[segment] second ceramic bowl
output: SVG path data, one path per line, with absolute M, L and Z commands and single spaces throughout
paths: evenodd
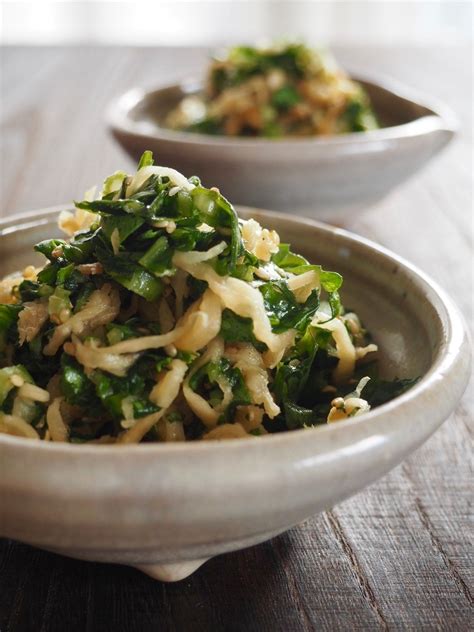
M 405 87 L 354 77 L 365 86 L 383 128 L 374 131 L 345 134 L 331 137 L 280 139 L 234 138 L 172 131 L 162 125 L 167 113 L 186 95 L 199 92 L 200 86 L 196 81 L 150 90 L 135 89 L 126 93 L 111 105 L 107 113 L 107 121 L 114 136 L 126 151 L 136 160 L 146 148 L 153 150 L 159 164 L 167 164 L 186 174 L 198 173 L 206 186 L 217 186 L 225 196 L 237 203 L 283 210 L 290 208 L 296 213 L 327 220 L 342 221 L 375 203 L 419 169 L 446 145 L 455 133 L 456 123 L 453 114 L 442 106 L 413 95 Z

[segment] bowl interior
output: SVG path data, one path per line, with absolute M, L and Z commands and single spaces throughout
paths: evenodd
M 183 97 L 201 93 L 201 85 L 197 82 L 189 82 L 170 86 L 145 93 L 142 99 L 135 103 L 128 112 L 129 121 L 146 126 L 166 128 L 166 115 L 180 102 Z M 423 117 L 435 114 L 433 110 L 401 96 L 375 83 L 366 80 L 355 78 L 366 90 L 371 100 L 381 127 L 391 127 L 408 123 Z
M 299 252 L 315 263 L 322 264 L 326 269 L 340 272 L 344 278 L 342 300 L 346 307 L 357 312 L 379 346 L 380 370 L 385 378 L 422 376 L 428 371 L 442 338 L 442 324 L 431 302 L 413 278 L 396 262 L 365 245 L 347 238 L 341 231 L 313 223 L 309 227 L 303 220 L 243 207 L 238 209 L 240 216 L 256 218 L 262 225 L 278 230 L 282 241 L 291 243 L 295 251 Z M 34 244 L 44 239 L 61 236 L 56 224 L 57 215 L 53 212 L 39 213 L 37 217 L 18 221 L 0 229 L 0 236 L 2 256 L 0 263 L 0 277 L 19 270 L 30 264 L 41 265 L 45 259 L 31 249 Z

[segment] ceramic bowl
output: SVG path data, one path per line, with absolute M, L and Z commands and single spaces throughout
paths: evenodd
M 146 148 L 153 150 L 159 163 L 170 165 L 187 174 L 198 173 L 206 186 L 217 186 L 225 196 L 237 203 L 283 211 L 287 209 L 311 217 L 341 221 L 377 202 L 394 188 L 413 174 L 445 146 L 454 135 L 456 125 L 453 115 L 445 108 L 422 97 L 414 96 L 405 88 L 355 77 L 365 86 L 383 128 L 374 131 L 326 137 L 287 139 L 232 138 L 172 131 L 162 126 L 166 115 L 183 97 L 200 91 L 200 85 L 194 81 L 151 90 L 132 89 L 108 107 L 107 122 L 114 136 L 126 151 L 136 160 Z
M 188 575 L 209 557 L 262 542 L 346 498 L 382 476 L 424 442 L 453 411 L 464 390 L 469 372 L 470 351 L 465 326 L 450 298 L 425 275 L 395 255 L 365 239 L 316 222 L 277 213 L 240 208 L 240 213 L 274 229 L 307 257 L 345 275 L 343 300 L 359 313 L 381 348 L 381 368 L 385 377 L 421 377 L 417 385 L 403 395 L 365 415 L 330 425 L 249 439 L 181 444 L 155 444 L 120 446 L 57 444 L 0 435 L 0 461 L 1 535 L 76 558 L 133 565 L 159 580 L 178 580 Z M 57 234 L 54 210 L 10 219 L 0 224 L 1 274 L 12 272 L 36 260 L 31 253 L 31 244 Z

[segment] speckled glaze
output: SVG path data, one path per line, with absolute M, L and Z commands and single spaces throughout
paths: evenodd
M 198 174 L 206 186 L 218 186 L 223 194 L 237 203 L 283 211 L 290 209 L 296 213 L 321 219 L 341 220 L 369 207 L 413 174 L 445 146 L 454 135 L 456 127 L 454 116 L 446 108 L 393 83 L 356 78 L 366 87 L 383 129 L 328 137 L 284 139 L 231 138 L 171 131 L 162 126 L 165 116 L 183 96 L 199 91 L 199 83 L 189 82 L 150 90 L 132 89 L 110 105 L 106 117 L 112 133 L 125 150 L 136 160 L 146 148 L 153 150 L 161 163 L 173 166 L 187 175 Z
M 422 377 L 416 386 L 402 396 L 365 415 L 323 427 L 243 440 L 204 443 L 113 446 L 55 444 L 0 435 L 0 461 L 1 535 L 77 558 L 133 565 L 159 580 L 174 581 L 189 575 L 209 557 L 262 542 L 351 495 L 389 471 L 426 440 L 452 412 L 466 387 L 470 362 L 470 346 L 463 320 L 447 295 L 426 276 L 406 262 L 373 243 L 339 229 L 277 213 L 240 208 L 240 213 L 279 231 L 283 239 L 311 259 L 345 275 L 343 300 L 359 313 L 381 348 L 381 368 L 386 377 Z M 30 245 L 57 233 L 55 212 L 50 210 L 10 219 L 0 224 L 1 274 L 9 273 L 35 261 Z

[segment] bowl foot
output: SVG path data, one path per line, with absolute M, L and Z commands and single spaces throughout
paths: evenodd
M 188 577 L 204 564 L 209 558 L 206 558 L 198 560 L 180 561 L 181 562 L 162 564 L 161 563 L 153 564 L 135 565 L 136 568 L 154 579 L 165 582 L 174 582 L 179 581 Z

